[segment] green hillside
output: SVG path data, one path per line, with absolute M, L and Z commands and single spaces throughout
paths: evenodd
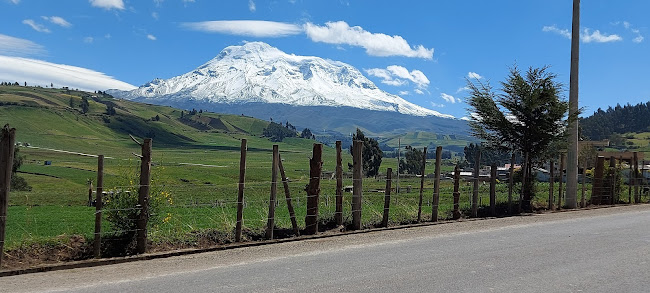
M 306 199 L 305 186 L 309 180 L 309 161 L 314 140 L 287 137 L 280 143 L 275 143 L 260 135 L 269 122 L 249 117 L 185 110 L 115 99 L 108 95 L 60 89 L 8 86 L 1 86 L 0 91 L 0 123 L 16 128 L 20 154 L 24 159 L 19 175 L 31 186 L 31 190 L 12 190 L 10 196 L 6 246 L 10 249 L 26 243 L 48 241 L 75 234 L 92 237 L 94 207 L 87 207 L 89 182 L 96 183 L 97 154 L 104 154 L 104 190 L 137 190 L 139 159 L 133 155 L 140 153 L 140 147 L 131 140 L 130 134 L 140 140 L 147 137 L 153 137 L 152 197 L 170 193 L 174 203 L 164 211 L 172 217 L 170 221 L 160 226 L 152 236 L 167 241 L 175 241 L 197 231 L 216 228 L 228 232 L 234 227 L 239 171 L 240 144 L 243 137 L 248 140 L 246 179 L 246 227 L 255 230 L 265 226 L 271 178 L 271 151 L 274 144 L 278 144 L 299 218 L 304 219 Z M 423 146 L 433 144 L 462 147 L 469 139 L 452 136 L 418 132 L 402 135 L 402 145 Z M 375 223 L 380 214 L 383 197 L 374 195 L 375 190 L 383 190 L 385 181 L 368 178 L 363 187 L 370 192 L 365 203 L 376 209 L 363 214 L 364 223 Z M 322 217 L 332 217 L 335 180 L 321 180 L 323 200 L 321 210 Z M 400 200 L 400 208 L 391 221 L 400 222 L 412 218 L 416 192 Z M 335 149 L 325 146 L 323 156 L 323 171 L 335 171 Z M 277 227 L 290 227 L 287 210 L 279 207 L 277 217 Z M 397 164 L 396 158 L 383 158 L 381 172 Z M 397 137 L 380 138 L 382 144 L 397 147 Z M 403 178 L 400 184 L 416 186 L 418 178 Z M 352 158 L 346 149 L 343 158 L 343 166 L 348 166 Z M 346 177 L 344 185 L 352 185 L 352 180 Z M 426 170 L 433 170 L 431 161 Z M 85 98 L 88 106 L 81 106 Z

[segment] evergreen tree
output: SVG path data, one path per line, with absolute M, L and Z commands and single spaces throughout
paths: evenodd
M 314 139 L 315 136 L 312 133 L 309 128 L 305 128 L 301 133 L 300 137 L 303 138 L 310 139 Z
M 417 174 L 421 173 L 422 168 L 423 154 L 423 150 L 415 148 L 411 146 L 405 146 L 405 158 L 400 159 L 399 166 L 399 172 L 409 174 Z
M 362 156 L 363 160 L 363 168 L 365 175 L 370 177 L 378 175 L 383 155 L 383 154 L 376 139 L 366 137 L 361 130 L 357 128 L 357 132 L 353 135 L 352 140 L 353 142 L 358 140 L 363 142 Z M 352 154 L 352 144 L 350 147 L 350 153 Z M 347 167 L 352 168 L 352 164 Z
M 89 102 L 87 98 L 86 97 L 82 97 L 82 100 L 80 106 L 83 114 L 87 113 L 89 110 Z
M 470 107 L 468 111 L 472 114 L 470 124 L 473 135 L 485 141 L 488 147 L 495 149 L 502 149 L 523 153 L 528 176 L 523 191 L 523 206 L 526 211 L 531 209 L 530 203 L 534 193 L 532 167 L 545 159 L 552 145 L 557 146 L 565 140 L 568 121 L 564 119 L 568 111 L 568 102 L 558 98 L 563 86 L 556 80 L 556 75 L 547 71 L 547 67 L 539 68 L 529 68 L 523 76 L 517 67 L 512 67 L 506 81 L 502 82 L 502 94 L 497 94 L 490 86 L 479 81 L 468 81 L 470 96 L 468 100 Z

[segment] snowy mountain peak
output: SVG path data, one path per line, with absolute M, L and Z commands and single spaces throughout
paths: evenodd
M 112 93 L 116 96 L 129 99 L 146 99 L 152 103 L 159 99 L 168 103 L 180 103 L 194 100 L 202 103 L 229 104 L 263 103 L 284 104 L 295 106 L 316 106 L 349 107 L 379 111 L 388 111 L 417 116 L 436 116 L 446 118 L 454 117 L 412 104 L 398 96 L 383 91 L 353 66 L 340 62 L 328 60 L 317 57 L 289 55 L 263 42 L 250 42 L 243 45 L 226 47 L 214 58 L 191 72 L 165 80 L 156 79 L 131 91 Z

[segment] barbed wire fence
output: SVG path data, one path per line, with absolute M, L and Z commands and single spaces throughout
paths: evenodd
M 397 179 L 385 174 L 372 178 L 358 177 L 359 169 L 344 173 L 340 165 L 340 186 L 336 175 L 311 177 L 310 170 L 292 170 L 293 178 L 284 179 L 279 176 L 275 179 L 221 184 L 167 179 L 156 177 L 155 171 L 166 166 L 164 162 L 157 163 L 152 178 L 144 184 L 137 182 L 143 176 L 142 161 L 147 156 L 143 153 L 133 160 L 104 159 L 100 164 L 100 157 L 84 157 L 84 160 L 97 160 L 97 170 L 78 169 L 98 176 L 85 183 L 64 187 L 41 186 L 28 193 L 24 191 L 18 205 L 9 208 L 8 228 L 2 239 L 14 247 L 27 243 L 60 239 L 74 235 L 82 235 L 89 239 L 100 239 L 94 246 L 94 257 L 142 253 L 142 246 L 151 251 L 173 248 L 194 247 L 235 242 L 239 222 L 244 231 L 241 242 L 269 238 L 264 232 L 272 219 L 274 238 L 293 237 L 308 230 L 307 220 L 311 202 L 316 198 L 318 231 L 334 229 L 345 230 L 417 223 L 417 216 L 421 211 L 421 222 L 454 219 L 457 212 L 467 218 L 473 215 L 473 208 L 478 209 L 477 216 L 496 216 L 516 214 L 511 207 L 520 205 L 520 193 L 521 185 L 493 172 L 486 176 L 473 172 L 471 176 L 462 177 L 441 172 Z M 593 178 L 587 178 L 585 169 L 581 178 L 582 187 L 588 204 L 640 203 L 649 200 L 648 172 L 643 161 L 639 170 L 638 161 L 632 158 L 627 166 L 622 159 L 616 159 L 606 171 L 603 157 L 596 158 Z M 550 187 L 548 183 L 537 183 L 537 198 L 563 202 L 558 185 L 553 197 L 546 197 Z M 273 166 L 248 166 L 243 168 L 269 174 Z M 319 180 L 318 193 L 308 194 L 308 187 L 314 178 Z M 276 198 L 268 198 L 273 184 L 278 190 Z M 458 206 L 455 208 L 454 185 L 458 185 Z M 143 187 L 146 191 L 146 208 L 141 204 Z M 61 205 L 48 205 L 52 197 L 57 197 Z M 241 186 L 244 191 L 243 200 L 237 199 Z M 69 164 L 89 165 L 71 159 Z M 421 210 L 419 205 L 420 189 L 423 195 Z M 198 164 L 187 164 L 198 168 L 210 166 Z M 555 176 L 555 181 L 563 181 L 565 176 Z M 424 181 L 423 189 L 418 186 L 423 175 Z M 273 216 L 269 216 L 269 206 L 274 208 Z M 283 191 L 290 194 L 290 200 L 283 196 Z M 292 225 L 297 222 L 298 234 Z M 388 217 L 387 222 L 383 219 L 386 210 Z M 240 205 L 243 213 L 237 217 Z M 336 220 L 338 214 L 342 215 L 341 221 Z M 475 201 L 472 195 L 476 192 L 478 196 Z M 144 240 L 137 236 L 144 233 Z

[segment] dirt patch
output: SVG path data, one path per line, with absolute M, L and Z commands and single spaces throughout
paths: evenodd
M 92 247 L 88 245 L 87 240 L 82 236 L 75 235 L 71 236 L 61 236 L 51 243 L 36 244 L 32 244 L 24 246 L 11 250 L 5 252 L 3 260 L 3 268 L 17 269 L 31 267 L 46 264 L 52 264 L 87 259 L 92 257 Z

